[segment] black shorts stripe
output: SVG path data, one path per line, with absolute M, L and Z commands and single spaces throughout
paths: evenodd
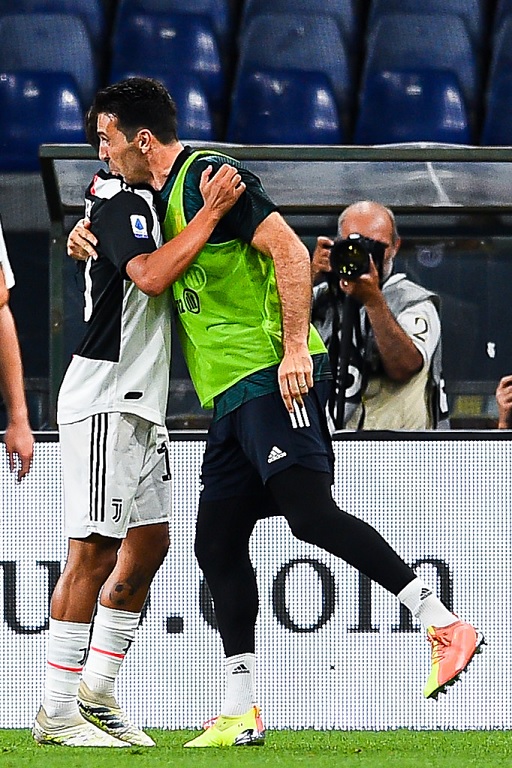
M 91 520 L 96 522 L 105 520 L 106 471 L 106 460 L 108 429 L 108 414 L 102 413 L 93 415 L 92 420 L 90 447 L 90 457 L 89 480 L 90 493 L 89 506 L 89 516 Z

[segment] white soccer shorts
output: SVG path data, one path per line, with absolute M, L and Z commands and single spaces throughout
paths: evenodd
M 168 434 L 166 429 L 132 414 L 120 413 L 100 413 L 75 423 L 59 425 L 64 501 L 64 528 L 67 537 L 82 539 L 95 532 L 106 537 L 125 538 L 128 528 L 169 521 L 171 506 L 171 481 Z

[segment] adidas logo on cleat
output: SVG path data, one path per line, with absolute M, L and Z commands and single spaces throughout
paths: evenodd
M 269 464 L 281 459 L 287 456 L 287 453 L 276 446 L 273 446 L 268 456 L 267 461 Z

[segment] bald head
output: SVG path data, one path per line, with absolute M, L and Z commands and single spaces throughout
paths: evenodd
M 395 217 L 390 209 L 375 201 L 358 201 L 345 208 L 338 219 L 338 234 L 344 239 L 353 234 L 358 234 L 385 244 L 386 248 L 383 262 L 382 277 L 384 281 L 391 274 L 394 258 L 400 246 L 400 239 L 396 227 Z
M 359 201 L 346 207 L 338 219 L 338 233 L 343 237 L 356 233 L 394 246 L 399 239 L 394 215 L 390 209 L 375 201 Z

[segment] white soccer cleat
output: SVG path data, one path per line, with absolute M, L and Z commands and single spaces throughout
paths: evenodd
M 73 719 L 49 718 L 42 706 L 36 717 L 32 730 L 32 734 L 36 742 L 42 745 L 56 745 L 72 747 L 129 747 L 127 743 L 118 739 L 99 729 L 77 714 Z
M 88 721 L 104 732 L 129 745 L 151 747 L 155 746 L 154 740 L 131 722 L 113 697 L 101 697 L 91 691 L 82 680 L 79 687 L 78 698 L 78 704 L 81 715 Z

